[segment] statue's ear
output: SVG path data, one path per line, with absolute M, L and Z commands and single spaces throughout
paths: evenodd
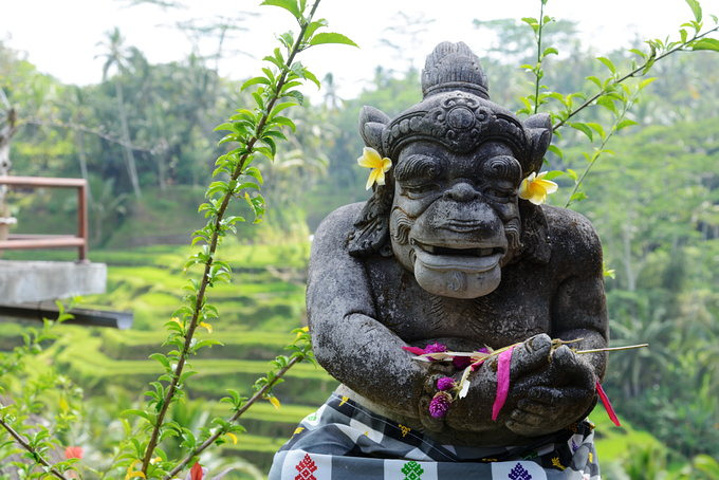
M 375 185 L 373 194 L 365 204 L 354 224 L 354 228 L 348 238 L 348 250 L 351 255 L 358 257 L 368 256 L 374 254 L 378 254 L 387 257 L 392 255 L 389 232 L 389 218 L 393 201 L 393 186 L 392 171 L 387 174 L 387 185 Z
M 359 132 L 366 146 L 371 147 L 378 151 L 384 157 L 387 153 L 383 151 L 382 144 L 382 133 L 386 125 L 390 122 L 390 118 L 383 112 L 373 107 L 368 106 L 364 106 L 360 112 L 359 119 Z
M 517 258 L 541 264 L 545 264 L 549 262 L 551 255 L 551 237 L 547 220 L 541 206 L 535 205 L 528 201 L 520 200 L 519 207 L 521 222 L 521 250 Z
M 532 172 L 538 172 L 541 167 L 543 158 L 547 151 L 550 145 L 552 137 L 552 127 L 550 114 L 541 113 L 530 116 L 524 123 L 529 138 L 531 155 L 531 162 L 528 171 L 525 172 L 526 175 Z

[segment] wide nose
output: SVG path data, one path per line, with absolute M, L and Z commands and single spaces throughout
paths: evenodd
M 445 197 L 452 200 L 459 202 L 466 202 L 475 200 L 479 197 L 479 193 L 469 182 L 461 181 L 454 184 L 450 189 L 445 192 Z

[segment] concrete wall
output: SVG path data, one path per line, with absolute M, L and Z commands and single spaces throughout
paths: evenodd
M 74 296 L 105 293 L 107 272 L 105 264 L 96 263 L 30 261 L 0 261 L 0 303 L 11 304 L 70 298 Z

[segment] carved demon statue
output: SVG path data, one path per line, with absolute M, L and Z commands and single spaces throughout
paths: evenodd
M 376 185 L 368 202 L 338 208 L 319 226 L 314 239 L 307 295 L 310 328 L 317 361 L 342 384 L 327 403 L 304 421 L 276 457 L 270 478 L 293 478 L 308 471 L 316 478 L 599 478 L 588 415 L 596 402 L 596 382 L 604 376 L 605 353 L 579 354 L 575 351 L 607 347 L 607 326 L 600 243 L 589 221 L 573 211 L 531 203 L 517 197 L 521 180 L 539 171 L 552 134 L 549 116 L 540 113 L 523 120 L 489 100 L 486 78 L 476 57 L 465 44 L 442 43 L 428 58 L 422 77 L 423 100 L 394 118 L 368 106 L 360 113 L 360 133 L 366 145 L 393 162 L 384 185 Z M 440 345 L 450 351 L 471 352 L 486 347 L 496 350 L 512 344 L 507 399 L 497 418 L 492 415 L 498 384 L 498 357 L 486 361 L 468 376 L 468 389 L 439 417 L 428 408 L 443 376 L 458 381 L 462 371 L 451 363 L 418 361 L 407 347 L 427 348 Z M 557 347 L 556 339 L 578 342 Z

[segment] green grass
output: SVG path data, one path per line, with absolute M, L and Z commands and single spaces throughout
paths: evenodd
M 202 350 L 189 364 L 199 373 L 189 379 L 186 391 L 190 402 L 198 402 L 213 415 L 228 416 L 228 406 L 218 402 L 230 387 L 249 397 L 253 382 L 268 370 L 270 359 L 283 352 L 283 347 L 293 340 L 290 330 L 303 324 L 305 312 L 303 275 L 308 253 L 308 244 L 283 247 L 240 245 L 231 239 L 226 244 L 224 256 L 234 270 L 233 283 L 214 286 L 209 292 L 208 301 L 218 307 L 221 317 L 213 322 L 214 333 L 200 331 L 201 337 L 220 340 L 224 345 Z M 77 306 L 132 310 L 135 318 L 133 330 L 123 331 L 62 326 L 63 335 L 48 354 L 55 353 L 57 364 L 91 396 L 100 398 L 109 391 L 123 391 L 126 399 L 139 399 L 147 385 L 162 372 L 159 363 L 148 358 L 150 354 L 168 349 L 160 346 L 166 337 L 163 325 L 180 305 L 187 278 L 181 271 L 184 260 L 192 249 L 188 247 L 154 245 L 118 250 L 97 250 L 91 253 L 93 260 L 108 263 L 108 293 L 86 298 Z M 240 436 L 238 444 L 223 444 L 223 455 L 242 456 L 266 471 L 273 454 L 291 435 L 297 423 L 323 403 L 337 383 L 322 370 L 308 363 L 301 363 L 289 371 L 287 381 L 276 387 L 276 393 L 283 405 L 278 411 L 267 402 L 256 404 L 243 417 L 241 422 L 249 432 Z M 597 450 L 601 462 L 609 462 L 626 456 L 629 446 L 659 444 L 651 435 L 627 425 L 619 428 L 612 425 L 599 405 L 591 417 L 597 425 L 596 434 Z M 0 333 L 0 348 L 8 348 L 21 341 L 22 325 L 4 323 Z M 620 418 L 622 405 L 616 405 Z

